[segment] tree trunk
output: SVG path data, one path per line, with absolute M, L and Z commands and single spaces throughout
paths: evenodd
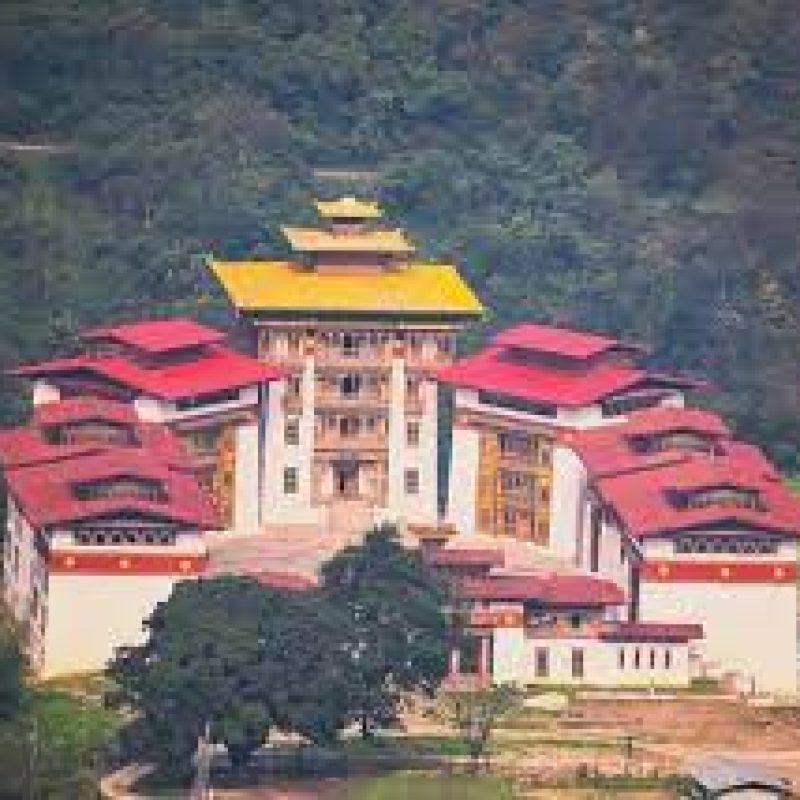
M 361 732 L 362 740 L 366 740 L 369 739 L 371 734 L 369 724 L 369 719 L 367 713 L 362 713 L 360 723 L 361 721 Z

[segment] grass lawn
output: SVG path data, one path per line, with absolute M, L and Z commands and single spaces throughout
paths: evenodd
M 395 773 L 386 776 L 360 781 L 347 792 L 348 800 L 510 800 L 514 797 L 510 781 L 499 778 L 486 776 L 443 776 L 407 773 Z
M 96 796 L 101 753 L 118 725 L 119 718 L 95 702 L 74 697 L 59 691 L 37 688 L 31 691 L 29 713 L 21 719 L 0 724 L 0 797 L 24 797 L 27 790 L 34 791 L 30 796 L 53 798 L 87 798 Z M 30 770 L 33 774 L 33 789 L 25 786 L 26 775 Z
M 800 494 L 800 475 L 795 476 L 786 478 L 786 482 L 790 489 Z

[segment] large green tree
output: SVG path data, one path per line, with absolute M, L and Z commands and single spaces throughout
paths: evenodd
M 150 754 L 168 774 L 183 774 L 191 769 L 191 757 L 207 725 L 213 740 L 224 743 L 234 768 L 243 767 L 273 728 L 299 732 L 312 741 L 331 741 L 347 720 L 347 665 L 340 639 L 343 620 L 313 592 L 297 594 L 272 590 L 249 578 L 224 577 L 179 583 L 168 601 L 159 606 L 148 621 L 149 635 L 145 644 L 121 651 L 109 669 L 118 688 L 112 698 L 115 703 L 137 710 Z
M 322 570 L 324 598 L 346 614 L 345 647 L 351 661 L 350 701 L 351 711 L 365 737 L 375 728 L 393 722 L 402 691 L 421 690 L 432 694 L 445 675 L 450 633 L 444 611 L 447 595 L 444 585 L 426 565 L 419 552 L 402 547 L 394 527 L 387 525 L 368 531 L 362 545 L 347 548 L 325 564 Z

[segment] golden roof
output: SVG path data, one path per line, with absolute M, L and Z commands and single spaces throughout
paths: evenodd
M 401 229 L 389 230 L 336 233 L 325 230 L 284 226 L 282 231 L 293 249 L 300 252 L 353 252 L 391 254 L 411 253 L 415 249 Z
M 266 310 L 311 312 L 315 311 L 377 313 L 439 314 L 477 317 L 483 313 L 483 306 L 453 266 L 442 264 L 412 263 L 400 269 L 365 274 L 316 272 L 289 262 L 263 261 L 212 261 L 210 267 L 237 308 L 246 311 Z
M 371 219 L 380 218 L 383 213 L 377 202 L 357 199 L 351 196 L 346 196 L 330 201 L 317 200 L 314 204 L 321 217 L 332 219 Z

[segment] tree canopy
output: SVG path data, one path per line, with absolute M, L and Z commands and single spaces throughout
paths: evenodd
M 491 311 L 488 330 L 526 317 L 605 330 L 653 345 L 660 365 L 701 373 L 719 385 L 718 405 L 730 414 L 740 433 L 761 440 L 788 469 L 798 461 L 800 178 L 797 161 L 800 18 L 792 0 L 543 2 L 451 0 L 227 0 L 103 0 L 6 0 L 0 17 L 0 367 L 70 349 L 80 326 L 152 313 L 194 312 L 218 322 L 228 318 L 227 305 L 194 255 L 212 250 L 233 257 L 279 250 L 278 223 L 308 217 L 310 196 L 354 189 L 379 195 L 393 215 L 412 229 L 427 256 L 457 258 Z M 19 387 L 4 379 L 1 411 L 6 421 L 21 413 Z
M 407 550 L 397 541 L 393 527 L 386 526 L 369 531 L 362 545 L 345 549 L 323 566 L 323 598 L 343 612 L 347 622 L 344 632 L 345 649 L 351 657 L 350 676 L 351 712 L 361 725 L 362 735 L 367 736 L 372 729 L 393 722 L 402 691 L 418 689 L 432 693 L 446 674 L 449 632 L 443 611 L 447 595 L 438 578 L 427 566 L 418 551 Z
M 180 583 L 147 621 L 149 633 L 146 643 L 121 651 L 109 669 L 117 688 L 110 700 L 137 713 L 149 752 L 168 773 L 181 775 L 189 771 L 197 742 L 208 726 L 211 739 L 225 744 L 234 767 L 243 766 L 272 730 L 297 733 L 315 743 L 330 743 L 354 720 L 362 720 L 366 730 L 392 721 L 400 690 L 434 690 L 444 673 L 446 645 L 442 593 L 437 581 L 423 566 L 418 555 L 403 550 L 389 528 L 368 534 L 364 546 L 350 548 L 326 564 L 324 585 L 318 590 L 291 592 L 269 589 L 251 578 L 229 576 Z

